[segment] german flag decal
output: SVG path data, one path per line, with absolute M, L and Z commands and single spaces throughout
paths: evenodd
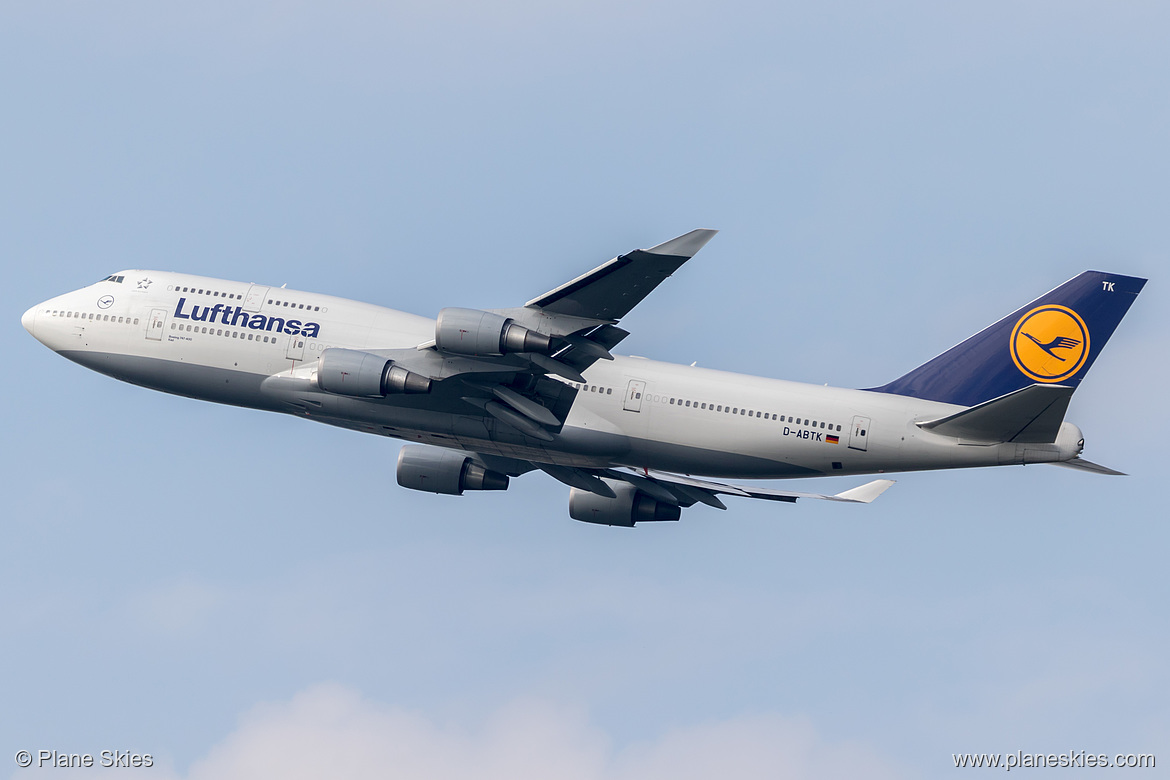
M 839 436 L 831 434 L 826 434 L 826 442 L 831 444 L 835 444 L 839 443 Z

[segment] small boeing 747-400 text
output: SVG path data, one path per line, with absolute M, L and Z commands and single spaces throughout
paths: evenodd
M 1119 473 L 1081 458 L 1084 441 L 1078 427 L 1063 420 L 1072 395 L 1140 291 L 1145 279 L 1094 271 L 1082 273 L 907 374 L 885 385 L 862 390 L 824 387 L 613 355 L 612 350 L 629 334 L 616 323 L 714 236 L 713 230 L 696 230 L 657 246 L 624 254 L 520 307 L 488 310 L 445 308 L 434 319 L 315 293 L 160 271 L 122 271 L 28 309 L 21 323 L 37 340 L 76 363 L 129 383 L 193 398 L 290 414 L 333 425 L 405 440 L 397 461 L 397 480 L 402 487 L 444 494 L 506 489 L 512 477 L 539 470 L 570 487 L 569 515 L 579 521 L 628 527 L 643 521 L 678 520 L 681 509 L 699 503 L 722 509 L 725 495 L 791 502 L 803 497 L 868 504 L 893 483 L 882 478 L 831 496 L 716 481 L 797 478 L 1016 464 L 1046 463 L 1106 474 Z

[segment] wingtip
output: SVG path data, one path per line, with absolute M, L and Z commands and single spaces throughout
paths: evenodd
M 878 497 L 894 484 L 896 480 L 878 479 L 835 495 L 834 498 L 842 500 L 864 503 L 870 503 Z
M 692 257 L 696 254 L 714 237 L 718 230 L 710 229 L 696 229 L 643 251 L 654 254 L 684 257 Z

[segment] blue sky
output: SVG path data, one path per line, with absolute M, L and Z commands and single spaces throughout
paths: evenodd
M 149 3 L 48 2 L 0 10 L 0 251 L 7 277 L 0 296 L 8 353 L 3 455 L 5 563 L 0 568 L 0 761 L 23 749 L 147 751 L 157 767 L 135 777 L 568 777 L 934 777 L 952 769 L 952 752 L 1148 752 L 1169 763 L 1167 532 L 1163 507 L 1168 263 L 1169 12 L 1159 3 L 803 4 L 747 3 Z M 734 503 L 726 514 L 697 506 L 680 523 L 625 531 L 578 524 L 567 517 L 567 488 L 534 474 L 503 494 L 447 498 L 402 491 L 393 480 L 397 443 L 265 414 L 163 396 L 95 375 L 48 352 L 18 326 L 28 306 L 123 268 L 170 269 L 327 292 L 433 316 L 441 306 L 514 306 L 625 250 L 651 245 L 696 227 L 720 228 L 720 236 L 626 319 L 629 353 L 802 381 L 863 388 L 890 380 L 1087 267 L 1152 279 L 1074 399 L 1068 416 L 1086 431 L 1087 457 L 1133 474 L 1112 480 L 1045 466 L 908 475 L 871 507 Z M 840 490 L 860 480 L 832 480 L 799 488 Z

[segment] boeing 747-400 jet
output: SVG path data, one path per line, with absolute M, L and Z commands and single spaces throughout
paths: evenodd
M 1145 283 L 1145 279 L 1087 270 L 904 376 L 880 387 L 849 389 L 823 387 L 610 354 L 629 333 L 616 325 L 632 308 L 701 249 L 716 231 L 696 230 L 657 246 L 622 255 L 520 307 L 488 310 L 445 308 L 434 319 L 315 293 L 160 271 L 122 271 L 28 309 L 21 323 L 37 340 L 76 363 L 129 383 L 193 398 L 290 414 L 350 429 L 406 440 L 397 460 L 397 480 L 402 487 L 444 494 L 506 489 L 512 477 L 539 470 L 570 487 L 569 515 L 579 521 L 628 527 L 643 521 L 678 520 L 681 509 L 699 503 L 723 509 L 726 495 L 792 502 L 802 497 L 868 503 L 893 483 L 882 478 L 831 496 L 714 481 L 813 477 L 1046 462 L 1106 474 L 1119 473 L 1080 458 L 1084 442 L 1079 428 L 1063 419 L 1071 397 Z

